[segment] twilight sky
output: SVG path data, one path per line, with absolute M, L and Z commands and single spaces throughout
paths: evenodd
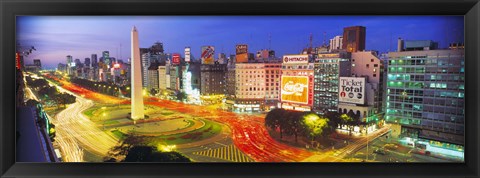
M 342 35 L 344 27 L 360 25 L 366 27 L 366 50 L 376 50 L 382 52 L 395 51 L 398 36 L 408 40 L 431 40 L 438 41 L 440 47 L 444 48 L 449 43 L 456 41 L 464 42 L 464 16 L 18 16 L 17 21 L 17 40 L 23 46 L 35 46 L 36 50 L 24 60 L 26 64 L 32 63 L 33 59 L 41 59 L 43 68 L 55 68 L 58 63 L 66 63 L 66 55 L 72 55 L 74 59 L 83 60 L 95 53 L 100 57 L 102 51 L 110 51 L 110 56 L 125 60 L 130 57 L 130 33 L 132 26 L 136 26 L 139 32 L 140 47 L 149 47 L 155 42 L 163 42 L 166 53 L 179 53 L 183 55 L 184 47 L 190 46 L 194 57 L 199 59 L 201 46 L 206 45 L 215 45 L 216 58 L 218 53 L 223 52 L 229 55 L 235 53 L 235 44 L 249 44 L 249 53 L 269 48 L 269 33 L 271 37 L 271 49 L 276 51 L 277 57 L 286 54 L 297 54 L 308 45 L 310 32 L 313 34 L 313 46 L 323 45 L 324 36 L 326 32 L 325 42 L 337 35 Z

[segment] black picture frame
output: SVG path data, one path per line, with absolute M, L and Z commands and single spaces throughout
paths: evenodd
M 468 178 L 479 177 L 479 130 L 480 126 L 478 121 L 480 108 L 478 91 L 480 50 L 480 4 L 478 0 L 323 0 L 204 0 L 139 0 L 106 0 L 102 1 L 88 0 L 0 0 L 1 19 L 0 74 L 0 100 L 1 104 L 0 111 L 0 176 L 5 177 L 163 177 L 457 177 Z M 465 15 L 465 41 L 466 67 L 465 98 L 466 129 L 465 163 L 398 163 L 394 164 L 380 163 L 185 163 L 25 163 L 15 163 L 15 81 L 15 18 L 19 15 Z

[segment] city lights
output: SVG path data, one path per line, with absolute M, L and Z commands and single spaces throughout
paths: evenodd
M 72 28 L 72 33 L 96 37 L 102 33 L 102 43 L 79 44 L 75 42 L 61 43 L 68 52 L 42 48 L 39 55 L 23 56 L 21 52 L 16 53 L 17 82 L 19 107 L 36 107 L 24 109 L 33 112 L 31 120 L 42 132 L 30 139 L 41 139 L 46 154 L 56 155 L 57 159 L 64 162 L 139 161 L 163 159 L 167 162 L 185 161 L 196 162 L 421 162 L 436 160 L 452 162 L 464 162 L 464 137 L 465 109 L 463 105 L 465 98 L 464 49 L 461 41 L 443 41 L 460 35 L 447 30 L 451 38 L 439 38 L 430 34 L 448 24 L 440 17 L 425 17 L 421 22 L 432 20 L 436 23 L 403 22 L 391 17 L 379 18 L 363 17 L 365 21 L 349 20 L 338 21 L 338 27 L 326 28 L 323 37 L 314 33 L 317 24 L 324 24 L 338 17 L 313 17 L 306 19 L 299 17 L 268 17 L 276 20 L 262 22 L 255 31 L 274 33 L 275 43 L 266 47 L 259 42 L 263 37 L 252 34 L 247 41 L 230 31 L 238 30 L 237 19 L 224 20 L 211 16 L 204 16 L 213 24 L 220 24 L 226 28 L 220 35 L 198 28 L 207 25 L 193 17 L 190 28 L 173 28 L 174 24 L 158 26 L 154 23 L 138 23 L 137 18 L 99 17 L 111 20 L 116 30 L 105 32 L 103 25 L 87 32 L 80 28 Z M 391 41 L 379 33 L 379 28 L 386 29 L 399 36 L 414 38 L 403 28 L 411 23 L 416 24 L 427 40 L 402 40 L 379 45 L 375 41 Z M 22 39 L 34 39 L 36 44 L 58 44 L 48 39 L 31 37 L 30 31 L 24 31 Z M 153 31 L 183 34 L 166 38 L 151 35 Z M 65 32 L 58 32 L 58 41 L 73 39 Z M 22 29 L 44 30 L 36 28 L 26 20 Z M 314 25 L 307 28 L 295 28 L 296 24 L 306 22 Z M 452 23 L 463 29 L 463 19 L 459 17 Z M 288 34 L 303 39 L 302 44 L 284 36 Z M 61 21 L 39 18 L 35 20 L 61 24 Z M 280 21 L 283 27 L 279 32 L 274 28 Z M 255 18 L 236 17 L 253 23 Z M 185 19 L 181 16 L 164 18 Z M 394 50 L 384 46 L 398 46 Z M 34 62 L 25 66 L 24 61 Z M 52 64 L 56 70 L 48 70 Z M 86 26 L 87 22 L 77 22 Z

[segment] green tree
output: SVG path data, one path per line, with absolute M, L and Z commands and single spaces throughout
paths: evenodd
M 179 93 L 178 91 L 176 95 L 177 99 L 177 100 L 182 101 L 184 101 L 187 97 L 186 93 L 181 91 L 179 91 Z
M 134 146 L 129 149 L 127 154 L 124 160 L 120 161 L 123 162 L 191 162 L 191 160 L 187 157 L 175 151 L 165 152 L 156 151 L 156 148 L 151 146 Z
M 340 117 L 342 124 L 343 124 L 347 125 L 349 133 L 349 135 L 352 135 L 353 127 L 354 129 L 355 118 L 354 114 L 346 113 L 348 114 L 342 114 Z
M 291 136 L 292 134 L 295 138 L 295 143 L 299 142 L 298 141 L 298 135 L 305 132 L 306 131 L 302 124 L 301 123 L 302 118 L 304 114 L 305 113 L 293 111 L 289 111 L 287 115 L 287 117 L 285 121 L 286 125 L 284 130 L 285 134 Z
M 267 127 L 268 127 L 276 131 L 278 130 L 280 134 L 280 139 L 284 138 L 283 137 L 284 130 L 285 128 L 288 124 L 285 122 L 287 117 L 288 113 L 286 110 L 282 109 L 273 109 L 267 114 L 265 123 Z
M 341 114 L 337 112 L 328 111 L 324 116 L 325 117 L 328 119 L 329 119 L 329 127 L 333 133 L 334 130 L 335 132 L 335 130 L 341 122 L 340 115 L 341 117 Z
M 306 128 L 306 133 L 305 131 L 306 136 L 310 137 L 313 142 L 317 137 L 325 134 L 326 133 L 325 131 L 327 127 L 328 129 L 328 124 L 329 120 L 326 118 L 321 117 L 314 113 L 308 113 L 303 116 L 303 120 L 302 125 L 303 123 L 305 130 Z

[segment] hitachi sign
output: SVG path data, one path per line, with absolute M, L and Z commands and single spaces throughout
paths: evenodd
M 308 59 L 309 59 L 308 55 L 285 55 L 283 58 L 283 63 L 308 63 Z

